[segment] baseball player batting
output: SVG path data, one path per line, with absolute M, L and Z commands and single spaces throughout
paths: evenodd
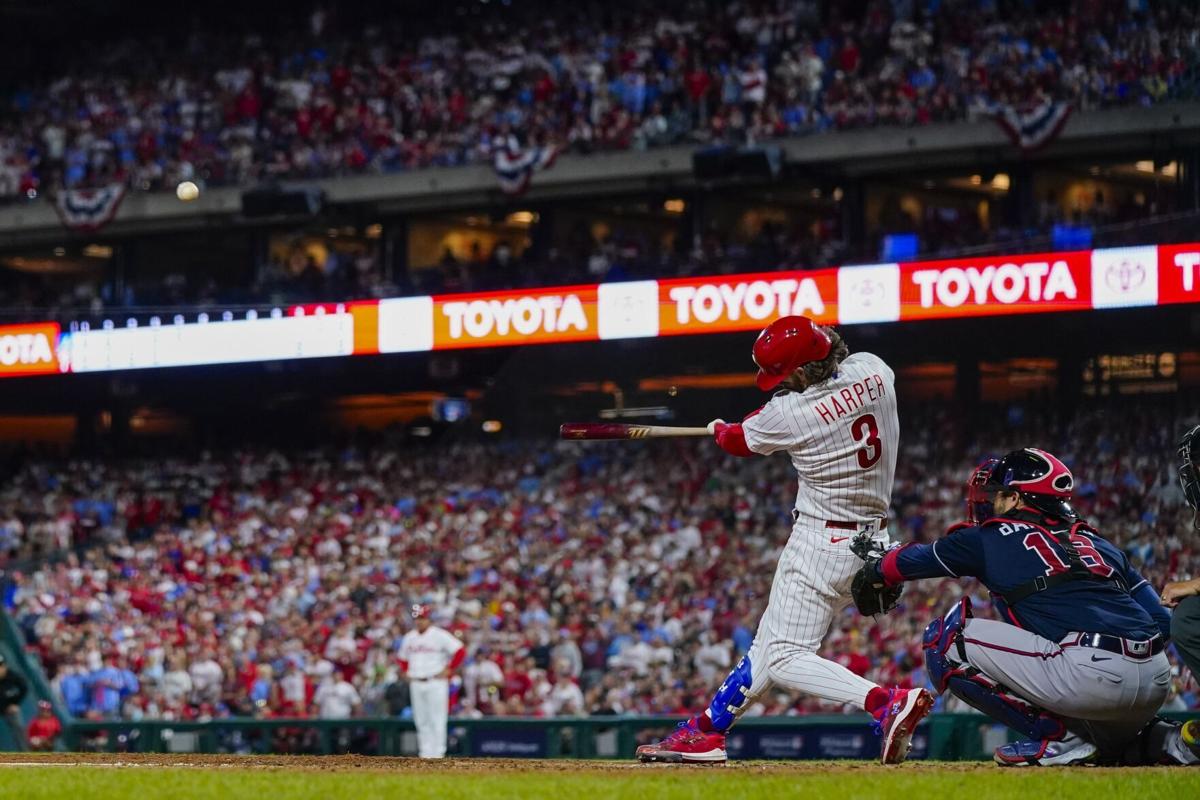
M 464 660 L 466 651 L 462 642 L 446 630 L 432 624 L 430 606 L 414 605 L 411 611 L 415 628 L 407 632 L 401 640 L 398 656 L 399 665 L 409 679 L 411 701 L 418 742 L 418 755 L 422 758 L 443 758 L 446 752 L 449 703 L 449 676 Z
M 860 611 L 873 613 L 879 609 L 872 589 L 921 578 L 973 576 L 987 587 L 1004 622 L 973 618 L 967 596 L 927 627 L 923 642 L 928 675 L 939 692 L 950 692 L 1029 739 L 997 748 L 993 757 L 1001 766 L 1062 765 L 1097 763 L 1196 763 L 1200 760 L 1184 745 L 1177 725 L 1155 718 L 1168 692 L 1172 669 L 1163 651 L 1171 622 L 1157 595 L 1120 550 L 1101 537 L 1095 528 L 1080 520 L 1070 502 L 1074 483 L 1072 474 L 1059 458 L 1031 447 L 986 462 L 976 469 L 968 484 L 968 521 L 952 527 L 948 535 L 932 544 L 909 544 L 869 558 L 853 585 Z
M 758 368 L 757 384 L 761 390 L 784 389 L 737 425 L 715 419 L 708 427 L 722 449 L 740 458 L 787 451 L 799 476 L 792 532 L 778 562 L 768 601 L 751 647 L 716 691 L 707 710 L 685 721 L 665 740 L 637 748 L 637 759 L 646 762 L 721 762 L 726 760 L 725 734 L 756 699 L 775 686 L 866 709 L 874 715 L 876 732 L 882 735 L 881 762 L 900 763 L 907 755 L 913 730 L 932 707 L 933 697 L 924 690 L 884 689 L 816 653 L 835 616 L 850 603 L 850 582 L 862 562 L 850 549 L 851 540 L 861 533 L 883 546 L 888 542 L 887 515 L 893 484 L 899 432 L 892 371 L 879 357 L 866 353 L 850 354 L 838 333 L 799 315 L 779 318 L 760 333 L 751 351 Z

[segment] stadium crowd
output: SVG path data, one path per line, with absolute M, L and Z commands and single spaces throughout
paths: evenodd
M 727 275 L 743 272 L 796 271 L 898 258 L 879 247 L 884 235 L 916 232 L 921 258 L 976 258 L 984 255 L 1078 249 L 1078 242 L 1058 243 L 1048 232 L 1061 223 L 1087 229 L 1094 247 L 1194 241 L 1200 212 L 1157 214 L 1152 206 L 1122 205 L 1114 209 L 1097 201 L 1089 207 L 1068 210 L 1049 200 L 1042 202 L 1037 226 L 1028 228 L 997 225 L 984 229 L 976 218 L 957 209 L 930 206 L 921 220 L 904 214 L 877 228 L 858 249 L 850 248 L 836 220 L 828 217 L 814 224 L 787 225 L 767 221 L 745 238 L 712 228 L 692 239 L 690 247 L 672 251 L 643 230 L 617 228 L 599 241 L 586 230 L 582 236 L 569 236 L 536 252 L 501 239 L 489 252 L 479 246 L 463 259 L 447 250 L 436 264 L 418 266 L 396 275 L 387 275 L 377 242 L 352 252 L 326 248 L 323 260 L 298 246 L 285 257 L 268 258 L 246 279 L 217 278 L 200 263 L 126 280 L 119 292 L 110 275 L 87 281 L 74 274 L 30 274 L 0 269 L 0 317 L 13 321 L 52 319 L 65 323 L 117 314 L 224 312 L 232 307 L 257 306 L 263 309 L 290 304 L 557 286 L 630 280 Z
M 29 461 L 0 490 L 0 549 L 9 565 L 3 602 L 71 714 L 86 718 L 207 719 L 232 715 L 340 717 L 407 714 L 406 690 L 395 656 L 413 601 L 432 602 L 439 622 L 464 639 L 469 653 L 452 696 L 453 713 L 464 716 L 680 713 L 697 709 L 752 640 L 780 549 L 790 530 L 795 478 L 787 458 L 732 459 L 709 442 L 623 445 L 505 441 L 417 446 L 382 439 L 364 447 L 286 453 L 249 450 L 193 459 Z M 894 540 L 929 540 L 962 516 L 962 481 L 981 456 L 1036 442 L 1063 457 L 1077 475 L 1079 510 L 1128 553 L 1153 583 L 1200 574 L 1200 547 L 1174 481 L 1169 453 L 1186 420 L 1172 409 L 1141 399 L 1134 405 L 1096 401 L 1063 426 L 1034 406 L 984 410 L 970 418 L 939 404 L 906 409 L 890 531 Z M 924 625 L 964 591 L 972 594 L 978 614 L 990 614 L 990 600 L 977 584 L 944 580 L 910 586 L 898 611 L 874 621 L 847 610 L 837 618 L 822 653 L 882 684 L 924 685 L 920 638 Z M 835 710 L 813 698 L 766 696 L 752 714 Z M 1170 707 L 1200 707 L 1196 683 L 1178 674 Z
M 642 3 L 564 4 L 524 0 L 496 4 L 456 3 L 419 14 L 385 10 L 364 30 L 340 24 L 335 10 L 317 10 L 291 34 L 249 35 L 198 29 L 181 42 L 166 36 L 130 38 L 88 53 L 87 67 L 74 67 L 78 54 L 63 54 L 63 73 L 0 98 L 0 198 L 33 197 L 56 189 L 124 182 L 138 190 L 172 189 L 182 179 L 211 185 L 246 184 L 268 179 L 329 177 L 489 162 L 497 150 L 541 142 L 579 153 L 685 143 L 759 142 L 783 136 L 877 125 L 912 125 L 977 118 L 1005 105 L 1027 109 L 1055 100 L 1081 108 L 1154 103 L 1191 90 L 1200 56 L 1200 23 L 1192 3 L 1088 0 L 1036 3 L 995 0 L 871 0 L 853 7 L 815 0 L 662 0 L 650 10 Z

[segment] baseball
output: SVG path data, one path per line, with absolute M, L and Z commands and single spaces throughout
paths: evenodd
M 199 198 L 200 190 L 197 184 L 191 181 L 184 181 L 178 184 L 176 192 L 178 199 L 185 202 L 189 202 Z

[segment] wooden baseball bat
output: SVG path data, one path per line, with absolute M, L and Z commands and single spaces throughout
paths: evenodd
M 706 427 L 686 427 L 638 425 L 619 423 L 565 423 L 560 426 L 560 439 L 571 440 L 619 440 L 672 437 L 697 437 L 710 435 Z

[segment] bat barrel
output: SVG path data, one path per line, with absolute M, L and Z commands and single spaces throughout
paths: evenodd
M 636 425 L 621 423 L 564 423 L 560 428 L 560 438 L 571 440 L 624 440 L 652 438 L 709 436 L 707 429 L 702 427 L 681 427 Z
M 634 426 L 622 423 L 564 423 L 560 428 L 560 439 L 589 440 L 620 440 L 636 438 L 640 438 L 633 429 L 645 430 L 645 426 Z

